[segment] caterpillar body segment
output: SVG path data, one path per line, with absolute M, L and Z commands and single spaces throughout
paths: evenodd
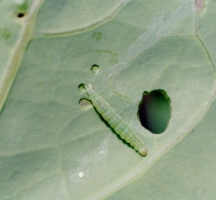
M 134 133 L 134 132 L 123 120 L 120 125 L 113 129 L 117 132 L 116 133 L 122 132 L 120 133 L 122 134 L 119 134 L 122 139 L 123 139 L 136 149 L 140 154 L 144 156 L 147 155 L 147 151 L 146 151 L 144 143 L 140 138 L 137 133 Z
M 144 143 L 140 138 L 138 134 L 132 130 L 132 128 L 127 125 L 127 124 L 121 117 L 109 104 L 109 103 L 104 100 L 98 93 L 94 91 L 91 84 L 86 85 L 85 87 L 92 103 L 96 109 L 108 123 L 115 131 L 119 136 L 136 149 L 142 156 L 146 156 L 147 155 L 147 151 L 145 147 Z

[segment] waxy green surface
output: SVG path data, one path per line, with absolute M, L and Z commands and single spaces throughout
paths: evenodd
M 0 5 L 0 78 L 0 200 L 35 200 L 108 199 L 113 200 L 118 199 L 214 199 L 216 195 L 215 187 L 216 183 L 215 157 L 216 143 L 216 104 L 215 100 L 216 86 L 215 64 L 216 60 L 215 19 L 216 2 L 212 0 L 207 1 L 177 0 L 153 1 L 99 0 L 80 1 L 64 0 L 55 1 L 29 0 L 1 0 Z M 89 97 L 86 93 L 79 91 L 78 85 L 91 83 L 99 94 L 104 97 L 129 125 L 139 132 L 148 149 L 148 156 L 142 157 L 120 139 L 99 116 L 90 105 L 87 110 L 80 107 L 80 99 Z M 137 117 L 137 111 L 143 92 L 157 89 L 165 90 L 171 100 L 172 114 L 168 127 L 164 133 L 157 135 L 151 133 L 142 127 Z M 93 65 L 99 65 L 98 73 L 92 73 L 91 69 Z M 19 12 L 25 13 L 23 17 L 16 17 Z

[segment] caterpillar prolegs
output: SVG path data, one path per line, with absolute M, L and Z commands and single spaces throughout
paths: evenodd
M 109 103 L 104 100 L 98 93 L 94 91 L 91 84 L 86 85 L 85 87 L 92 103 L 96 109 L 108 123 L 115 131 L 119 136 L 136 149 L 142 156 L 146 156 L 147 155 L 147 151 L 145 147 L 144 143 L 136 132 L 133 131 L 121 117 L 109 104 Z

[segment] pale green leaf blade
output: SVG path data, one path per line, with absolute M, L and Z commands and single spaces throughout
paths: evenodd
M 7 97 L 17 73 L 23 54 L 28 43 L 31 37 L 32 29 L 34 25 L 35 16 L 43 1 L 41 0 L 35 0 L 34 2 L 31 0 L 25 0 L 21 1 L 17 0 L 11 1 L 4 0 L 0 2 L 0 16 L 1 20 L 0 27 L 0 33 L 1 37 L 0 44 L 0 64 L 1 62 L 0 71 L 0 113 L 3 107 Z
M 203 27 L 213 23 L 215 2 L 211 1 L 198 8 L 198 0 L 194 6 L 194 1 L 189 0 L 179 1 L 155 1 L 82 1 L 78 2 L 66 0 L 58 2 L 47 0 L 40 9 L 33 35 L 29 35 L 30 42 L 21 62 L 20 68 L 0 119 L 0 196 L 2 200 L 45 199 L 66 199 L 172 199 L 212 199 L 215 195 L 214 145 L 215 128 L 214 123 L 214 108 L 216 80 L 214 62 L 214 28 L 207 32 Z M 86 93 L 79 90 L 78 85 L 91 83 L 94 88 L 121 116 L 133 129 L 137 131 L 145 142 L 148 152 L 147 157 L 142 157 L 119 138 L 101 118 L 94 108 L 82 109 L 79 104 L 80 99 L 89 97 Z M 159 135 L 153 134 L 141 126 L 137 116 L 138 107 L 144 91 L 150 91 L 157 89 L 164 89 L 171 99 L 172 113 L 169 125 L 165 132 Z M 99 66 L 99 73 L 92 73 L 91 68 L 95 64 Z

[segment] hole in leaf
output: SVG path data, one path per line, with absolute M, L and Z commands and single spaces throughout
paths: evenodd
M 94 73 L 98 73 L 99 71 L 99 66 L 95 64 L 93 66 L 92 64 L 91 71 Z
M 85 92 L 86 90 L 85 85 L 83 83 L 78 86 L 78 90 L 81 92 Z
M 164 90 L 154 90 L 154 91 L 148 92 L 144 92 L 142 100 L 139 106 L 138 113 L 139 118 L 142 125 L 144 127 L 154 134 L 159 134 L 165 131 L 168 125 L 171 115 L 171 103 L 170 99 Z
M 17 16 L 19 18 L 21 18 L 25 16 L 25 14 L 23 13 L 18 13 Z

